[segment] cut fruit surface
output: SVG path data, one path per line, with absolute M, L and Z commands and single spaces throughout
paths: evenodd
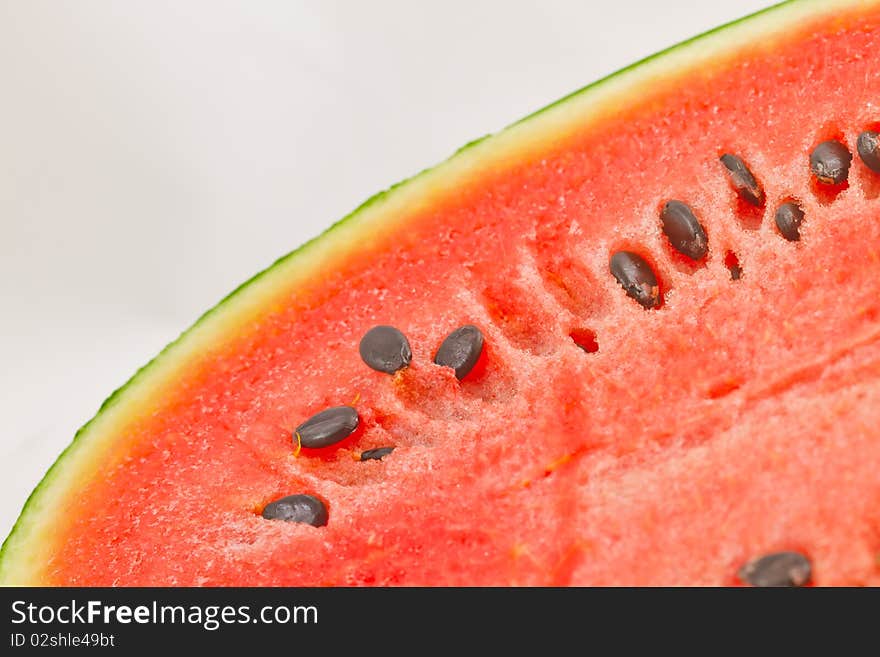
M 777 7 L 693 40 L 593 85 L 376 197 L 327 232 L 240 287 L 109 399 L 35 490 L 0 554 L 0 583 L 59 585 L 721 585 L 762 582 L 880 585 L 880 177 L 857 152 L 859 135 L 880 125 L 880 2 L 803 0 Z M 816 148 L 833 140 L 852 157 L 844 176 L 833 161 L 817 163 Z M 787 202 L 802 211 L 792 234 L 781 233 L 777 212 Z M 458 337 L 449 359 L 437 357 L 445 339 L 464 326 L 477 332 Z M 282 512 L 267 505 L 294 496 Z M 378 325 L 392 331 L 362 341 Z

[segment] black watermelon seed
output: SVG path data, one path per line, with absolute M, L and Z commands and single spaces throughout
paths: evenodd
M 764 204 L 765 196 L 762 186 L 757 181 L 751 171 L 745 163 L 739 156 L 732 154 L 723 154 L 720 159 L 728 171 L 730 180 L 736 192 L 742 199 L 755 206 L 760 207 Z
M 322 501 L 316 497 L 306 494 L 295 494 L 274 501 L 266 505 L 262 512 L 262 517 L 266 519 L 309 524 L 316 527 L 325 526 L 328 521 L 327 509 Z
M 618 251 L 611 256 L 610 263 L 610 271 L 625 290 L 628 296 L 634 299 L 645 308 L 649 309 L 659 306 L 661 301 L 659 285 L 655 274 L 650 266 L 642 257 L 635 253 L 627 251 Z
M 775 221 L 779 231 L 786 240 L 793 241 L 798 241 L 800 238 L 799 228 L 804 218 L 804 213 L 796 203 L 792 202 L 786 202 L 779 207 L 775 215 Z
M 483 348 L 484 340 L 482 333 L 475 325 L 465 325 L 455 330 L 446 337 L 435 354 L 434 361 L 437 365 L 452 367 L 455 371 L 455 376 L 460 380 L 466 376 L 473 368 L 478 360 Z
M 841 142 L 834 140 L 829 140 L 821 143 L 813 150 L 810 156 L 810 163 L 811 171 L 820 182 L 829 185 L 837 185 L 846 181 L 851 162 L 852 156 L 846 147 Z
M 869 169 L 880 174 L 880 133 L 872 131 L 865 131 L 858 136 L 857 143 L 857 150 L 861 159 Z
M 381 372 L 392 374 L 409 365 L 412 358 L 410 344 L 402 332 L 395 328 L 390 326 L 379 325 L 372 328 L 362 338 L 359 345 L 359 351 L 362 359 L 370 367 Z
M 705 231 L 689 206 L 680 201 L 672 200 L 666 203 L 659 214 L 663 225 L 663 231 L 672 245 L 677 251 L 694 260 L 699 260 L 705 257 L 708 251 L 708 241 Z
M 348 406 L 338 406 L 329 408 L 314 415 L 296 428 L 294 436 L 294 443 L 298 442 L 295 434 L 299 435 L 299 442 L 302 447 L 311 448 L 327 447 L 344 439 L 353 433 L 358 426 L 359 418 L 355 408 Z
M 767 555 L 749 562 L 740 568 L 738 575 L 743 582 L 756 587 L 802 587 L 811 580 L 811 563 L 805 556 L 797 552 L 779 552 Z
M 380 460 L 394 451 L 395 447 L 391 446 L 383 447 L 366 450 L 360 454 L 360 461 L 375 460 Z

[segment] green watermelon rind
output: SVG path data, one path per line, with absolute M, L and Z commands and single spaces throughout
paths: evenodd
M 27 538 L 20 535 L 44 496 L 61 473 L 65 463 L 74 452 L 83 447 L 83 437 L 103 414 L 123 399 L 123 393 L 131 391 L 144 379 L 146 374 L 167 361 L 172 364 L 175 353 L 193 333 L 221 311 L 229 308 L 232 301 L 270 274 L 311 253 L 317 245 L 329 242 L 344 228 L 356 225 L 367 209 L 372 208 L 393 198 L 403 189 L 426 176 L 446 169 L 448 165 L 461 159 L 464 153 L 472 154 L 481 149 L 491 149 L 493 141 L 498 137 L 536 119 L 591 96 L 601 97 L 596 94 L 613 82 L 626 80 L 627 76 L 644 68 L 646 64 L 662 60 L 673 54 L 683 54 L 695 46 L 706 45 L 717 40 L 723 45 L 722 35 L 734 37 L 732 28 L 756 25 L 756 18 L 766 18 L 768 27 L 783 28 L 790 17 L 792 23 L 813 14 L 811 7 L 817 15 L 833 4 L 830 0 L 787 0 L 698 35 L 638 61 L 575 91 L 511 124 L 499 132 L 483 136 L 464 145 L 446 160 L 371 196 L 353 211 L 295 250 L 283 256 L 236 288 L 203 314 L 185 331 L 111 394 L 100 406 L 95 415 L 76 432 L 73 439 L 55 461 L 27 499 L 15 524 L 0 548 L 0 585 L 21 583 L 10 569 L 10 556 L 28 545 Z M 736 46 L 749 41 L 750 34 L 744 34 L 741 40 L 730 38 L 731 52 L 736 51 Z M 688 69 L 686 63 L 679 68 L 670 69 L 676 71 Z M 848 0 L 853 6 L 865 0 Z

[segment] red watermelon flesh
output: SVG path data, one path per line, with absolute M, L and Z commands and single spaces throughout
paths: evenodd
M 286 258 L 224 301 L 105 404 L 37 489 L 4 547 L 0 575 L 3 583 L 73 585 L 736 585 L 742 564 L 768 553 L 793 550 L 809 557 L 815 585 L 879 585 L 880 575 L 880 178 L 855 155 L 857 136 L 880 122 L 880 6 L 873 2 L 800 2 L 771 10 L 608 79 L 483 142 L 369 203 L 317 241 Z M 408 336 L 412 365 L 391 376 L 366 367 L 357 350 L 361 336 L 378 323 L 395 326 Z M 361 421 L 354 435 L 331 447 L 297 450 L 292 431 L 325 407 L 354 405 Z M 661 229 L 659 210 L 672 198 L 686 201 L 706 230 L 709 255 L 697 264 L 675 251 Z M 648 311 L 628 296 L 609 271 L 609 257 L 622 249 L 642 255 L 657 274 L 662 304 Z M 431 361 L 444 336 L 463 324 L 475 324 L 486 338 L 482 359 L 463 380 Z M 296 493 L 314 494 L 328 506 L 327 526 L 265 520 L 260 514 L 268 502 Z M 810 173 L 809 153 L 825 139 L 839 139 L 854 155 L 846 184 L 825 186 Z M 741 156 L 765 191 L 766 203 L 758 209 L 739 199 L 719 158 L 725 152 Z M 789 199 L 798 203 L 805 215 L 797 242 L 784 240 L 774 222 L 775 209 Z M 382 460 L 358 461 L 362 450 L 395 446 Z

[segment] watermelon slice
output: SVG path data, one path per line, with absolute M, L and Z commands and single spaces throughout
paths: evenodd
M 95 585 L 880 585 L 880 167 L 876 134 L 880 119 L 880 3 L 855 0 L 786 3 L 691 41 L 586 88 L 365 203 L 346 219 L 237 289 L 107 400 L 33 492 L 0 555 L 0 583 Z

